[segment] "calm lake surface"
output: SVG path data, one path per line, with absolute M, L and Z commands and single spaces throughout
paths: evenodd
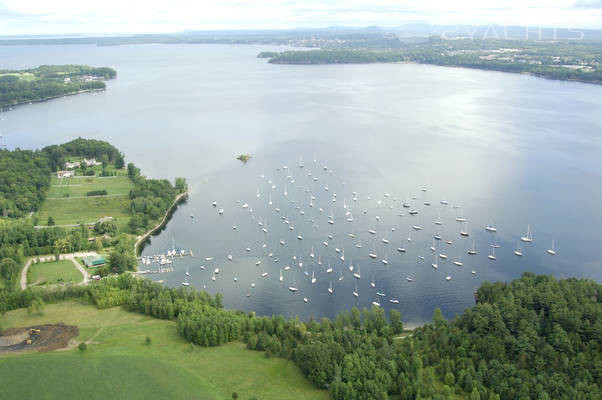
M 191 285 L 224 294 L 225 307 L 267 314 L 331 317 L 353 306 L 369 307 L 381 291 L 387 295 L 379 300 L 384 308 L 397 307 L 408 325 L 429 321 L 436 306 L 449 318 L 474 304 L 473 292 L 483 280 L 512 280 L 524 271 L 602 280 L 602 184 L 602 86 L 552 81 L 520 75 L 409 64 L 305 66 L 271 65 L 255 56 L 261 51 L 283 49 L 266 46 L 149 45 L 110 47 L 78 46 L 0 47 L 0 68 L 24 68 L 47 64 L 75 63 L 116 68 L 119 78 L 109 82 L 107 92 L 71 96 L 0 113 L 0 129 L 9 148 L 37 148 L 82 136 L 107 140 L 122 150 L 149 177 L 186 176 L 192 191 L 188 202 L 178 209 L 164 231 L 144 249 L 144 256 L 163 253 L 172 248 L 192 250 L 195 256 L 174 259 L 174 272 L 149 276 L 168 285 L 181 286 L 188 266 Z M 512 253 L 530 224 L 534 242 L 522 243 L 523 258 Z M 444 239 L 434 245 L 448 260 L 436 259 L 430 248 L 437 233 Z M 351 263 L 362 268 L 355 298 L 356 280 L 348 268 Z M 254 157 L 246 166 L 234 159 L 237 154 L 250 152 Z M 402 205 L 406 200 L 420 213 L 411 217 Z M 484 230 L 492 223 L 498 229 L 495 235 Z M 210 278 L 215 267 L 221 269 L 214 282 Z M 548 255 L 554 239 L 557 256 Z M 495 243 L 495 261 L 487 259 Z M 462 228 L 471 234 L 467 239 L 458 234 Z M 455 221 L 460 216 L 467 218 L 467 225 Z M 288 290 L 294 279 L 298 293 Z M 474 241 L 477 255 L 469 256 Z M 334 272 L 325 272 L 329 261 Z M 334 294 L 327 292 L 331 280 Z

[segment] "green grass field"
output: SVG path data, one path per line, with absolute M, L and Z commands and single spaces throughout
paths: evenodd
M 130 201 L 128 196 L 120 196 L 118 197 L 94 197 L 75 199 L 49 199 L 45 200 L 40 209 L 35 215 L 39 218 L 39 225 L 46 225 L 49 216 L 53 217 L 56 225 L 63 225 L 93 222 L 104 216 L 112 216 L 120 229 L 126 227 L 131 215 L 129 209 Z
M 51 180 L 51 186 L 47 195 L 47 199 L 64 199 L 67 197 L 85 197 L 87 192 L 98 190 L 107 190 L 107 195 L 128 195 L 133 186 L 133 184 L 128 176 L 104 177 L 85 177 L 81 176 L 70 178 L 59 179 L 53 176 Z
M 10 73 L 0 74 L 0 78 L 2 76 L 17 76 L 20 80 L 29 81 L 33 81 L 38 79 L 35 75 L 31 73 L 26 72 L 24 73 Z
M 24 309 L 9 312 L 2 319 L 2 326 L 6 328 L 58 322 L 80 326 L 79 341 L 95 337 L 85 352 L 77 350 L 11 355 L 0 355 L 0 385 L 4 398 L 64 399 L 69 398 L 105 399 L 231 399 L 232 392 L 237 392 L 240 399 L 324 399 L 330 398 L 327 392 L 315 389 L 292 362 L 277 358 L 265 358 L 263 353 L 246 350 L 242 343 L 236 342 L 213 348 L 195 347 L 178 336 L 175 322 L 154 319 L 138 314 L 129 313 L 119 308 L 98 310 L 94 307 L 71 301 L 46 306 L 44 316 L 29 316 Z M 150 345 L 143 344 L 147 335 L 153 340 Z
M 47 198 L 35 215 L 39 220 L 39 225 L 46 225 L 49 216 L 53 217 L 57 225 L 64 225 L 93 222 L 105 216 L 111 216 L 116 218 L 116 222 L 120 229 L 126 227 L 130 217 L 129 205 L 130 201 L 128 196 L 133 184 L 127 176 L 110 177 L 106 178 L 96 177 L 77 177 L 60 180 L 53 176 Z M 107 189 L 107 196 L 87 197 L 86 193 L 91 191 Z
M 83 278 L 81 273 L 76 268 L 72 261 L 68 260 L 60 260 L 51 262 L 35 263 L 30 266 L 31 276 L 31 282 L 27 282 L 34 285 L 55 284 L 57 283 L 59 278 L 62 278 L 62 282 L 67 282 L 71 281 L 75 283 L 81 282 Z

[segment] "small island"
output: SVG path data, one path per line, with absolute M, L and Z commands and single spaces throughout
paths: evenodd
M 251 155 L 247 153 L 248 154 L 243 154 L 239 155 L 236 159 L 246 164 L 252 157 Z
M 84 65 L 44 65 L 36 68 L 21 70 L 0 70 L 0 109 L 20 104 L 43 101 L 62 96 L 95 91 L 101 91 L 106 89 L 105 80 L 116 78 L 117 71 L 107 67 L 92 67 Z

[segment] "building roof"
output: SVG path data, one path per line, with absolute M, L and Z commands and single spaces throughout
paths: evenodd
M 96 266 L 104 264 L 106 264 L 106 260 L 101 256 L 98 255 L 94 256 L 90 256 L 84 257 L 84 263 L 88 266 Z

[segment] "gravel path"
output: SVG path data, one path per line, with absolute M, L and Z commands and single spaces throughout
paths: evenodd
M 83 277 L 83 279 L 80 285 L 85 285 L 89 283 L 89 275 L 85 268 L 76 260 L 76 257 L 84 257 L 88 256 L 97 255 L 97 252 L 80 252 L 76 253 L 72 253 L 68 254 L 60 255 L 59 259 L 64 260 L 71 260 L 75 267 L 79 270 Z M 22 290 L 25 290 L 27 286 L 27 272 L 32 263 L 34 258 L 28 260 L 21 273 L 20 282 L 20 286 Z M 54 256 L 47 256 L 39 258 L 43 261 L 50 261 L 54 260 Z

